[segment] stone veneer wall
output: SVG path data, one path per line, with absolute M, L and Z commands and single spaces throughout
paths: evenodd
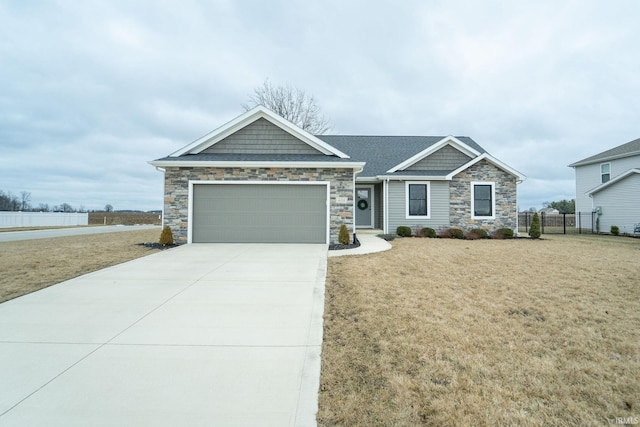
M 464 230 L 472 228 L 481 228 L 491 231 L 501 228 L 509 228 L 517 232 L 517 203 L 516 178 L 486 161 L 482 160 L 454 177 L 450 184 L 450 222 L 452 227 L 458 227 Z M 471 182 L 495 182 L 495 219 L 472 219 L 471 204 Z
M 166 167 L 165 174 L 164 225 L 170 225 L 177 243 L 188 243 L 188 203 L 189 181 L 330 181 L 330 243 L 337 243 L 340 226 L 344 223 L 352 236 L 354 231 L 354 217 L 353 206 L 354 178 L 353 169 L 312 168 L 218 168 L 196 167 Z M 344 198 L 345 202 L 337 203 L 337 198 Z

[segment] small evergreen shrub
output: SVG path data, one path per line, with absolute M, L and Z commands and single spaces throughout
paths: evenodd
M 345 224 L 342 224 L 340 228 L 339 233 L 338 240 L 340 244 L 344 245 L 348 245 L 350 242 L 350 238 L 349 233 Z
M 399 226 L 398 228 L 397 226 L 396 234 L 401 237 L 411 237 L 412 233 L 412 231 L 410 227 L 406 226 Z
M 514 233 L 512 229 L 506 228 L 502 228 L 495 231 L 492 237 L 495 239 L 511 239 L 514 237 Z
M 619 234 L 619 227 L 614 225 L 612 225 L 610 230 L 612 235 L 618 236 Z
M 541 228 L 540 219 L 538 213 L 534 213 L 530 227 L 529 232 L 530 237 L 534 239 L 536 239 L 540 238 L 541 234 Z
M 450 228 L 448 231 L 449 234 L 451 238 L 458 239 L 464 239 L 464 233 L 461 229 L 457 228 Z
M 423 228 L 422 228 L 420 234 L 421 232 L 422 237 L 431 238 L 435 238 L 437 237 L 437 233 L 436 232 L 433 228 L 427 227 Z
M 478 228 L 470 230 L 465 237 L 470 240 L 485 239 L 489 238 L 488 237 L 486 230 Z
M 159 244 L 163 246 L 167 246 L 174 245 L 174 240 L 171 228 L 167 225 L 166 224 L 161 233 Z

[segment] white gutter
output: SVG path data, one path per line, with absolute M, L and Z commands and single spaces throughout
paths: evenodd
M 332 168 L 337 169 L 344 168 L 359 169 L 358 173 L 362 171 L 366 163 L 364 162 L 307 162 L 301 161 L 293 162 L 271 161 L 180 161 L 176 161 L 159 160 L 147 162 L 156 167 L 223 167 L 227 168 L 234 167 L 267 167 L 290 168 Z

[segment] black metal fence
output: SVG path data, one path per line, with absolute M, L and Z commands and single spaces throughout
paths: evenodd
M 574 214 L 552 214 L 540 213 L 541 234 L 571 234 L 596 233 L 596 212 L 579 212 Z M 528 233 L 534 213 L 532 212 L 524 212 L 519 214 L 518 221 L 519 231 Z

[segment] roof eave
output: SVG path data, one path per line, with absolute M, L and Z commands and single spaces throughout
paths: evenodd
M 275 167 L 280 168 L 318 168 L 351 169 L 363 169 L 367 162 L 332 162 L 310 161 L 294 161 L 288 162 L 284 161 L 222 161 L 174 160 L 155 160 L 147 162 L 153 166 L 165 168 L 168 167 L 223 167 L 227 168 L 232 167 L 266 167 L 271 168 Z

